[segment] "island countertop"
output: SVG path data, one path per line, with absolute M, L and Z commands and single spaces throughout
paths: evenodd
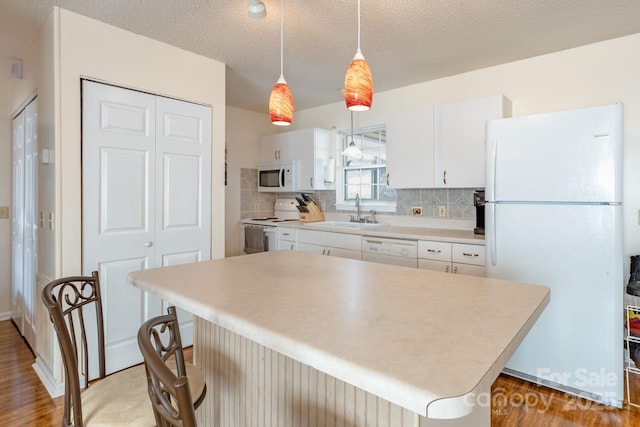
M 488 389 L 548 303 L 550 295 L 547 287 L 500 280 L 442 273 L 290 251 L 277 251 L 133 272 L 128 277 L 133 285 L 156 294 L 202 318 L 423 416 L 434 418 L 458 418 L 469 412 L 474 393 Z

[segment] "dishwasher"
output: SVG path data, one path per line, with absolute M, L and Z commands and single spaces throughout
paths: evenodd
M 362 239 L 362 260 L 380 263 L 410 267 L 417 268 L 417 241 L 363 236 Z

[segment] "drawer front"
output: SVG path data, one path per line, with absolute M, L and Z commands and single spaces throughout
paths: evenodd
M 297 230 L 292 228 L 284 228 L 278 227 L 277 230 L 278 236 L 278 240 L 294 241 L 295 243 L 297 232 Z
M 452 258 L 453 262 L 460 263 L 485 266 L 485 247 L 481 245 L 461 244 L 452 244 Z
M 298 243 L 305 243 L 326 246 L 326 238 L 327 232 L 322 231 L 318 231 L 298 229 Z
M 361 251 L 361 236 L 358 234 L 350 234 L 342 233 L 326 232 L 326 242 L 327 246 L 331 247 L 347 249 Z
M 436 260 L 440 261 L 444 261 L 451 262 L 451 243 L 446 242 L 430 241 L 418 241 L 418 257 L 420 258 Z

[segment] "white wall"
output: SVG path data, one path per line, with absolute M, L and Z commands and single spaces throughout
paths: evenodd
M 375 94 L 371 111 L 354 114 L 354 127 L 384 123 L 389 115 L 395 112 L 460 100 L 477 98 L 497 94 L 504 94 L 514 102 L 514 116 L 524 115 L 619 102 L 624 102 L 625 118 L 624 190 L 624 242 L 625 267 L 628 274 L 629 255 L 640 253 L 640 227 L 638 223 L 638 211 L 640 204 L 640 80 L 638 73 L 640 67 L 640 33 L 630 36 L 479 70 Z M 349 116 L 342 102 L 296 113 L 295 124 L 297 128 L 317 126 L 329 128 L 346 129 L 349 125 Z M 373 74 L 375 82 L 375 68 Z
M 240 168 L 258 168 L 258 146 L 259 136 L 279 132 L 270 122 L 267 111 L 263 114 L 227 106 L 226 135 L 228 172 L 228 183 L 226 187 L 226 221 L 225 252 L 226 256 L 235 256 L 241 253 L 240 240 L 240 228 L 241 208 L 240 201 L 241 193 Z

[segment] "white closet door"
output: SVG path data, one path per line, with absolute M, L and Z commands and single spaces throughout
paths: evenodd
M 211 108 L 92 82 L 84 81 L 83 89 L 83 273 L 87 274 L 96 269 L 100 271 L 105 317 L 105 338 L 107 350 L 107 370 L 111 372 L 142 361 L 137 345 L 136 333 L 143 320 L 164 312 L 167 304 L 127 284 L 127 274 L 136 270 L 210 259 L 211 187 Z M 192 316 L 179 309 L 183 345 L 192 344 Z
M 155 96 L 96 83 L 83 81 L 82 185 L 83 235 L 83 275 L 97 269 L 100 275 L 104 317 L 107 371 L 112 372 L 143 361 L 137 346 L 136 334 L 141 323 L 149 317 L 159 314 L 159 302 L 128 283 L 127 276 L 130 272 L 154 266 L 154 216 L 155 202 L 154 198 L 155 172 L 154 154 L 155 146 Z
M 33 100 L 25 109 L 24 144 L 24 220 L 23 224 L 24 230 L 23 286 L 24 292 L 23 323 L 23 334 L 32 349 L 36 349 L 36 307 L 40 300 L 37 290 L 36 278 L 38 261 L 37 250 L 37 234 L 38 230 L 37 209 L 37 177 L 38 159 L 37 100 Z
M 211 108 L 199 105 L 162 97 L 156 97 L 156 220 L 155 247 L 158 266 L 167 266 L 210 259 L 211 187 Z M 193 323 L 191 313 L 178 309 L 183 346 L 191 345 L 193 341 Z M 170 302 L 166 302 L 163 306 L 164 311 Z
M 23 333 L 23 310 L 24 288 L 23 271 L 24 273 L 24 136 L 25 112 L 23 111 L 12 121 L 13 131 L 12 175 L 13 180 L 12 221 L 12 264 L 11 287 L 11 317 L 13 321 L 17 326 L 21 334 Z

